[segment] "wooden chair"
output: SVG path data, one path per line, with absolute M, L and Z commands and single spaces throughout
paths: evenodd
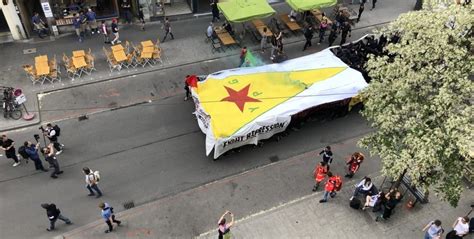
M 78 77 L 82 76 L 81 75 L 79 70 L 73 65 L 72 60 L 68 62 L 67 61 L 66 69 L 67 75 L 72 81 L 76 76 Z
M 25 72 L 27 77 L 32 81 L 33 85 L 39 82 L 40 82 L 42 85 L 44 81 L 40 81 L 39 77 L 37 76 L 36 71 L 32 65 L 23 65 L 22 68 L 23 68 Z
M 61 77 L 58 70 L 56 69 L 52 69 L 49 75 L 49 80 L 51 83 L 55 83 L 53 82 L 55 81 L 61 82 Z
M 85 60 L 87 65 L 86 68 L 87 73 L 89 74 L 93 71 L 97 71 L 97 69 L 95 67 L 95 59 L 93 55 L 89 53 L 87 55 L 86 53 Z
M 158 48 L 160 45 L 160 40 L 158 37 L 154 45 L 156 45 L 154 46 Z
M 131 52 L 131 45 L 129 41 L 125 41 L 125 48 L 124 46 L 125 50 L 125 53 L 128 54 Z
M 163 63 L 161 57 L 161 48 L 158 48 L 156 46 L 152 55 L 153 63 L 160 62 L 162 65 Z
M 221 52 L 221 49 L 224 53 L 225 51 L 220 42 L 218 41 L 220 40 L 215 39 L 211 39 L 211 52 L 213 53 L 217 52 Z

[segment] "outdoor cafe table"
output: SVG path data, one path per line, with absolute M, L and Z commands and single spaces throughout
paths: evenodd
M 227 33 L 220 33 L 218 34 L 218 38 L 220 39 L 223 44 L 224 45 L 228 46 L 229 45 L 235 44 L 237 43 L 230 34 L 226 32 Z
M 127 58 L 127 57 L 125 53 L 122 48 L 122 50 L 119 50 L 113 51 L 113 55 L 116 61 L 118 62 L 122 62 L 128 59 Z
M 142 41 L 141 44 L 143 48 L 152 47 L 154 46 L 153 42 L 150 40 L 146 41 Z
M 35 57 L 35 64 L 39 63 L 40 62 L 46 62 L 46 63 L 48 62 L 48 58 L 47 55 L 43 55 Z
M 83 50 L 76 50 L 78 51 L 73 51 L 73 57 L 84 57 L 85 55 L 85 51 Z
M 124 49 L 124 47 L 120 44 L 116 45 L 115 45 L 111 47 L 111 48 L 113 52 L 118 51 L 123 51 Z
M 79 56 L 81 57 L 74 57 L 72 58 L 72 62 L 75 68 L 79 69 L 80 71 L 79 77 L 80 76 L 81 76 L 83 72 L 87 74 L 86 70 L 85 72 L 84 70 L 87 65 L 86 61 L 85 60 L 84 56 Z
M 44 81 L 45 80 L 49 80 L 50 69 L 49 65 L 47 61 L 38 61 L 40 62 L 35 62 L 35 64 L 36 72 L 39 78 L 39 80 L 41 83 L 41 85 Z

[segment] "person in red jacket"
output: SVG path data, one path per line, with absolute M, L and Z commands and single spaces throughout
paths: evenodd
M 329 169 L 327 164 L 323 161 L 318 164 L 314 170 L 313 174 L 316 182 L 315 187 L 314 185 L 312 192 L 317 191 L 318 188 L 321 182 L 325 179 Z
M 341 189 L 342 185 L 342 181 L 340 176 L 336 175 L 333 175 L 330 171 L 327 173 L 328 179 L 325 185 L 325 191 L 323 197 L 324 198 L 319 201 L 320 203 L 324 203 L 327 202 L 328 198 L 328 196 L 335 197 L 336 195 L 336 191 L 338 191 Z
M 363 154 L 359 152 L 355 152 L 347 162 L 346 164 L 348 165 L 348 172 L 345 176 L 345 177 L 352 178 L 359 168 L 364 159 L 364 155 Z

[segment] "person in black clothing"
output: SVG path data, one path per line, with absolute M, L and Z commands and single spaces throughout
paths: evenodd
M 322 151 L 318 154 L 322 156 L 322 158 L 323 162 L 324 162 L 329 166 L 332 162 L 333 158 L 333 154 L 331 150 L 331 148 L 330 146 L 326 146 L 326 148 L 322 150 Z
M 306 42 L 304 46 L 303 51 L 305 51 L 307 47 L 311 47 L 312 46 L 311 41 L 313 37 L 313 30 L 311 24 L 304 32 L 304 37 L 305 35 Z
M 130 0 L 122 0 L 121 7 L 123 11 L 123 15 L 125 19 L 125 22 L 130 24 L 132 21 L 131 5 L 129 1 Z
M 229 22 L 225 21 L 223 25 L 222 25 L 227 32 L 232 35 L 234 35 L 234 32 L 232 26 Z
M 337 28 L 336 24 L 332 24 L 331 27 L 331 29 L 328 39 L 329 46 L 333 46 L 332 45 L 336 39 L 337 37 Z
M 43 133 L 50 141 L 54 146 L 57 152 L 57 156 L 58 155 L 62 153 L 62 148 L 65 146 L 57 141 L 60 134 L 59 129 L 60 128 L 56 125 L 54 126 L 50 123 L 48 123 Z
M 43 152 L 46 158 L 44 159 L 51 165 L 49 166 L 55 168 L 51 174 L 51 177 L 55 179 L 56 179 L 58 175 L 63 173 L 64 172 L 60 170 L 59 164 L 56 157 L 54 152 L 54 148 L 53 144 L 49 144 L 47 147 L 43 148 Z
M 17 156 L 14 145 L 14 141 L 10 139 L 5 135 L 2 135 L 2 139 L 0 142 L 0 149 L 4 150 L 5 152 L 6 157 L 10 159 L 13 159 L 14 161 L 13 167 L 19 166 L 20 162 Z
M 46 209 L 46 211 L 48 218 L 50 221 L 50 227 L 45 230 L 50 231 L 51 231 L 55 229 L 55 222 L 59 219 L 63 221 L 67 224 L 72 224 L 71 220 L 66 217 L 62 215 L 61 216 L 61 211 L 57 208 L 55 204 L 50 204 L 44 203 L 40 206 L 45 209 Z
M 361 2 L 359 8 L 358 16 L 357 21 L 358 23 L 360 20 L 361 15 L 364 10 L 364 2 Z
M 373 10 L 375 7 L 377 0 L 372 0 L 372 8 L 369 10 Z
M 145 22 L 144 18 L 143 7 L 141 6 L 139 7 L 138 16 L 139 20 L 141 24 L 141 30 L 144 31 L 145 31 Z
M 379 221 L 381 219 L 388 220 L 393 212 L 393 210 L 401 200 L 401 193 L 397 191 L 392 191 L 388 193 L 387 192 L 385 200 L 382 205 L 382 207 L 383 211 L 381 215 L 376 218 L 376 221 Z
M 218 0 L 211 0 L 210 7 L 211 5 L 212 17 L 213 15 L 212 22 L 213 22 L 217 19 L 218 22 L 220 19 L 219 13 L 218 6 L 217 7 Z
M 347 36 L 351 37 L 351 27 L 349 23 L 349 22 L 346 21 L 342 26 L 341 39 L 340 45 L 343 45 L 346 41 Z

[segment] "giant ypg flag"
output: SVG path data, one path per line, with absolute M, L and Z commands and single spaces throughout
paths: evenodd
M 350 98 L 354 96 L 367 85 L 361 73 L 348 67 L 328 49 L 321 52 L 277 64 L 254 67 L 225 70 L 208 75 L 206 79 L 192 86 L 192 93 L 196 108 L 195 114 L 201 129 L 206 135 L 206 154 L 209 155 L 214 148 L 214 159 L 229 150 L 247 144 L 256 144 L 259 140 L 269 138 L 276 133 L 284 131 L 289 124 L 292 115 L 313 107 L 323 104 Z

